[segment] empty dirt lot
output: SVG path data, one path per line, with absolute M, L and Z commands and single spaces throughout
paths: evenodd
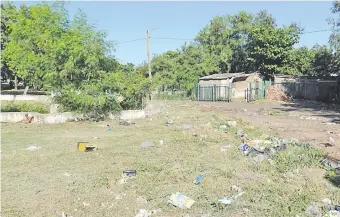
M 112 217 L 170 217 L 277 216 L 304 216 L 313 202 L 319 204 L 326 200 L 335 205 L 340 204 L 340 188 L 325 178 L 327 171 L 320 162 L 325 154 L 321 151 L 302 144 L 287 143 L 287 148 L 266 159 L 260 160 L 247 155 L 240 151 L 241 138 L 235 134 L 242 128 L 251 140 L 265 135 L 284 136 L 318 141 L 328 140 L 329 136 L 326 131 L 333 131 L 332 137 L 338 142 L 339 125 L 324 125 L 321 120 L 310 120 L 300 119 L 300 115 L 308 116 L 313 111 L 284 111 L 282 115 L 273 110 L 271 115 L 264 114 L 279 107 L 281 110 L 289 108 L 276 103 L 247 104 L 243 103 L 204 103 L 188 101 L 162 101 L 148 108 L 154 111 L 154 116 L 145 119 L 135 120 L 135 124 L 128 126 L 119 125 L 119 120 L 111 120 L 97 123 L 91 122 L 78 122 L 50 125 L 28 124 L 2 124 L 1 171 L 1 216 L 8 217 L 32 216 L 37 217 L 54 216 L 61 217 L 62 213 L 75 217 L 103 216 Z M 196 201 L 190 209 L 181 209 L 168 203 L 170 196 L 177 191 Z M 91 152 L 77 152 L 77 142 L 86 142 L 98 145 L 98 150 Z M 136 176 L 129 178 L 123 176 L 123 170 L 136 170 Z M 205 176 L 200 184 L 194 184 L 195 177 L 201 175 Z M 230 204 L 223 204 L 218 200 L 222 198 L 232 198 Z M 152 142 L 154 147 L 142 147 L 143 142 Z M 238 123 L 230 128 L 226 126 L 229 121 Z M 328 122 L 337 119 L 328 117 Z M 325 215 L 328 210 L 322 210 Z M 335 155 L 337 149 L 333 147 Z
M 276 132 L 281 136 L 287 138 L 295 138 L 300 141 L 309 143 L 316 147 L 325 150 L 332 157 L 340 160 L 340 105 L 330 105 L 321 103 L 298 101 L 289 103 L 272 101 L 256 101 L 251 103 L 239 102 L 226 103 L 214 102 L 200 102 L 198 103 L 203 110 L 212 110 L 216 109 L 225 111 L 227 116 L 231 116 L 241 118 L 248 121 L 258 127 L 265 128 L 270 131 Z M 331 143 L 332 147 L 325 147 L 324 143 Z M 334 142 L 330 142 L 333 138 Z

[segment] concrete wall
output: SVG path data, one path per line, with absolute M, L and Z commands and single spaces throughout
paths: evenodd
M 79 114 L 73 114 L 68 112 L 55 114 L 42 114 L 34 112 L 1 112 L 0 115 L 0 122 L 19 122 L 23 120 L 24 120 L 26 114 L 30 115 L 29 116 L 29 117 L 34 116 L 32 123 L 47 124 L 51 124 L 66 123 L 64 122 L 75 120 L 75 119 L 83 117 L 83 115 Z M 132 119 L 138 119 L 145 118 L 146 115 L 144 110 L 126 110 L 117 115 L 113 115 L 113 114 L 108 117 L 111 119 L 125 119 L 123 120 Z
M 43 95 L 0 95 L 0 100 L 3 101 L 16 101 L 14 100 L 21 101 L 43 101 L 48 102 L 50 100 L 49 96 Z
M 26 114 L 27 114 L 31 117 L 32 116 L 34 116 L 33 124 L 34 123 L 36 122 L 38 118 L 37 117 L 41 114 L 34 112 L 1 112 L 0 115 L 0 122 L 19 122 L 23 120 L 24 120 Z

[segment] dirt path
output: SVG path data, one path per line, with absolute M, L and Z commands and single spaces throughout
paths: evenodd
M 229 103 L 199 102 L 202 109 L 212 110 L 215 109 L 222 109 L 226 111 L 227 115 L 232 116 L 246 120 L 256 126 L 269 129 L 279 133 L 282 137 L 299 139 L 299 141 L 307 142 L 326 151 L 332 157 L 340 160 L 340 105 L 332 106 L 319 103 L 307 102 L 296 102 L 292 103 L 274 102 L 256 102 L 252 103 L 238 102 Z M 324 143 L 331 143 L 333 147 L 325 147 Z

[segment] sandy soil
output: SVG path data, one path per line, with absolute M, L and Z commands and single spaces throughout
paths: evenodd
M 340 160 L 340 105 L 329 105 L 321 103 L 297 101 L 288 103 L 283 102 L 265 101 L 253 102 L 252 103 L 238 102 L 227 103 L 221 102 L 197 102 L 201 107 L 201 109 L 209 110 L 220 109 L 225 110 L 227 116 L 233 115 L 232 116 L 246 120 L 255 126 L 268 129 L 277 132 L 281 137 L 299 139 L 299 141 L 307 142 L 318 148 L 325 150 L 329 155 L 331 157 Z M 326 146 L 325 143 L 330 143 L 332 147 Z

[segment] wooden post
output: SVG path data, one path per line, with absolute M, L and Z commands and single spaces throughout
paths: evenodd
M 15 79 L 14 84 L 14 86 L 15 84 L 14 89 L 17 90 L 17 75 L 15 75 Z

